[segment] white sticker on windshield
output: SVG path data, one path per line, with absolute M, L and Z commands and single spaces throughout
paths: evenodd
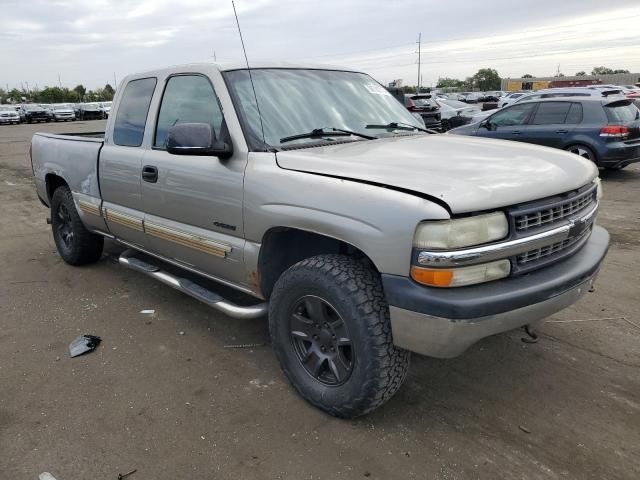
M 376 83 L 368 83 L 364 85 L 366 86 L 365 87 L 370 93 L 380 95 L 391 95 L 385 88 L 380 85 Z

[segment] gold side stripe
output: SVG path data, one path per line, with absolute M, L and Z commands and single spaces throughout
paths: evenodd
M 142 219 L 126 214 L 119 212 L 114 211 L 110 209 L 104 209 L 105 216 L 106 220 L 140 231 L 144 231 Z
M 99 206 L 87 201 L 83 200 L 79 200 L 78 203 L 80 210 L 84 212 L 85 213 L 98 216 L 101 216 L 101 210 Z
M 145 232 L 149 235 L 175 243 L 206 253 L 225 258 L 227 253 L 231 252 L 232 248 L 228 245 L 212 241 L 202 237 L 175 230 L 156 224 L 145 222 Z

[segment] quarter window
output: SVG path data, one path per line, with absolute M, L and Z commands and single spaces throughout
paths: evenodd
M 217 138 L 219 138 L 223 119 L 222 112 L 212 86 L 206 77 L 199 75 L 178 75 L 170 78 L 167 83 L 159 112 L 154 143 L 154 147 L 165 148 L 169 128 L 177 124 L 186 123 L 205 123 L 210 125 Z
M 133 80 L 129 82 L 125 88 L 122 99 L 120 101 L 115 121 L 113 138 L 116 145 L 138 147 L 142 144 L 149 107 L 156 83 L 156 78 L 144 78 L 146 79 Z

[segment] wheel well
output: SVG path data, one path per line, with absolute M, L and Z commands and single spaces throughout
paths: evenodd
M 573 147 L 584 147 L 591 151 L 593 153 L 596 163 L 599 161 L 597 150 L 592 146 L 585 142 L 584 142 L 576 141 L 578 142 L 574 142 L 570 143 L 564 147 L 564 150 L 568 150 Z
M 54 193 L 56 189 L 62 186 L 68 186 L 65 180 L 61 177 L 57 175 L 53 174 L 47 174 L 45 178 L 45 182 L 47 195 L 49 203 L 50 203 Z
M 269 298 L 276 282 L 283 272 L 293 265 L 302 260 L 316 255 L 327 254 L 344 254 L 365 260 L 377 271 L 375 265 L 362 251 L 350 244 L 337 239 L 307 231 L 289 228 L 274 228 L 265 233 L 259 254 L 258 267 L 260 274 L 260 287 L 265 298 Z

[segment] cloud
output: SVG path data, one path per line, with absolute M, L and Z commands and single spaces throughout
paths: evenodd
M 432 0 L 322 0 L 237 0 L 236 4 L 250 60 L 276 60 L 347 65 L 369 72 L 382 82 L 398 78 L 414 84 L 417 74 L 416 36 L 422 31 L 422 72 L 424 85 L 435 82 L 439 76 L 467 77 L 482 67 L 494 67 L 504 76 L 552 74 L 559 66 L 566 75 L 601 64 L 640 72 L 640 7 L 637 0 L 618 0 L 614 6 L 597 0 L 538 0 L 534 8 L 523 10 L 521 3 L 487 0 L 470 5 L 466 2 L 449 3 Z M 59 72 L 64 84 L 82 83 L 94 89 L 132 72 L 168 65 L 213 60 L 214 51 L 218 61 L 241 61 L 243 57 L 230 0 L 184 0 L 177 2 L 166 0 L 30 0 L 4 0 L 0 27 L 0 62 L 10 67 L 1 69 L 0 84 L 19 85 L 27 80 L 30 85 L 57 84 Z

